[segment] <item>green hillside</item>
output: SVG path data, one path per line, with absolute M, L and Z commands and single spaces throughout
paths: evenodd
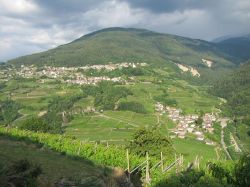
M 60 154 L 60 153 L 50 150 L 42 146 L 42 148 L 35 144 L 30 143 L 26 143 L 23 141 L 17 141 L 0 135 L 0 165 L 4 164 L 7 166 L 12 163 L 18 160 L 25 159 L 31 162 L 40 166 L 42 170 L 42 174 L 39 178 L 38 185 L 41 186 L 54 186 L 54 183 L 60 181 L 64 178 L 65 181 L 70 180 L 76 181 L 81 179 L 83 185 L 100 186 L 104 184 L 108 185 L 109 182 L 112 182 L 111 174 L 111 170 L 104 167 L 98 166 L 86 159 L 78 159 Z
M 240 116 L 244 116 L 249 115 L 250 101 L 250 63 L 248 63 L 243 65 L 238 69 L 223 79 L 217 81 L 214 85 L 212 91 L 214 94 L 227 100 L 226 106 L 231 114 L 232 115 Z
M 63 45 L 48 51 L 22 57 L 9 61 L 9 63 L 17 65 L 23 64 L 27 64 L 65 66 L 74 66 L 90 64 L 106 64 L 110 62 L 114 63 L 127 62 L 144 62 L 152 64 L 159 64 L 157 65 L 169 64 L 173 62 L 190 65 L 198 67 L 206 67 L 201 60 L 203 58 L 216 62 L 213 67 L 225 67 L 232 66 L 232 63 L 226 60 L 226 55 L 222 53 L 221 54 L 214 44 L 205 41 L 192 39 L 171 35 L 158 33 L 142 29 L 109 28 L 86 35 L 68 44 Z

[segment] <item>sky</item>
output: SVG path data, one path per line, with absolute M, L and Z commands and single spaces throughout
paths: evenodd
M 24 55 L 47 50 L 76 39 L 81 36 L 97 30 L 109 27 L 124 27 L 143 28 L 158 32 L 178 35 L 182 36 L 207 40 L 211 40 L 218 37 L 230 35 L 234 36 L 245 34 L 250 34 L 250 0 L 0 0 L 0 61 L 6 61 L 13 58 Z

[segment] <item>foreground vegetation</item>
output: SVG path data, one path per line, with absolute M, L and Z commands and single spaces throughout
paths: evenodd
M 27 150 L 23 150 L 22 147 L 26 149 L 34 149 L 20 143 L 23 141 L 37 143 L 41 146 L 45 146 L 56 151 L 60 152 L 72 157 L 79 157 L 93 161 L 95 163 L 103 165 L 107 165 L 115 167 L 119 166 L 125 169 L 127 167 L 126 158 L 126 151 L 114 146 L 106 147 L 102 145 L 85 144 L 80 141 L 65 136 L 40 133 L 36 133 L 29 131 L 24 131 L 16 129 L 0 128 L 1 139 L 0 143 L 3 143 L 3 150 L 5 146 L 9 146 L 8 152 L 0 153 L 4 160 L 8 154 L 15 151 L 19 157 L 21 153 L 27 152 Z M 197 166 L 193 168 L 191 164 L 186 170 L 183 166 L 178 168 L 180 172 L 177 176 L 170 173 L 164 174 L 159 171 L 161 170 L 156 168 L 150 172 L 151 174 L 151 185 L 156 186 L 198 186 L 202 185 L 211 186 L 248 186 L 250 182 L 249 176 L 250 160 L 249 156 L 245 156 L 238 162 L 230 162 L 208 163 L 208 169 L 206 169 L 205 165 L 197 168 Z M 131 168 L 135 167 L 144 161 L 143 157 L 136 156 L 135 154 L 129 153 Z M 44 155 L 47 159 L 52 153 L 37 151 L 33 151 L 30 158 L 37 159 L 42 159 Z M 140 151 L 144 156 L 145 152 L 141 152 L 141 149 L 136 148 L 140 143 L 136 144 L 137 140 L 132 147 L 136 152 Z M 12 148 L 12 146 L 16 147 L 18 145 L 11 143 L 14 141 L 5 138 L 9 138 L 20 141 L 18 144 L 19 148 Z M 153 166 L 157 161 L 156 154 L 155 157 L 151 156 L 150 161 Z M 153 145 L 151 148 L 147 148 L 155 153 Z M 54 163 L 49 166 L 54 167 L 56 163 Z M 165 163 L 167 167 L 170 160 Z M 159 151 L 163 149 L 158 146 Z M 40 156 L 33 156 L 38 153 Z M 67 163 L 73 162 L 68 160 Z M 53 178 L 54 174 L 49 177 Z M 95 178 L 91 178 L 93 182 Z M 146 139 L 150 142 L 149 138 Z M 76 160 L 75 162 L 81 162 Z M 140 137 L 138 141 L 142 138 Z M 89 167 L 94 167 L 90 165 Z

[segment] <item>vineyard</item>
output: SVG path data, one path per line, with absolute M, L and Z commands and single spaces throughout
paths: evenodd
M 100 144 L 95 144 L 81 141 L 68 136 L 52 134 L 44 133 L 33 132 L 25 130 L 21 130 L 14 128 L 8 128 L 0 127 L 0 135 L 9 137 L 16 140 L 21 140 L 34 143 L 40 144 L 58 152 L 63 153 L 69 156 L 75 157 L 79 157 L 90 160 L 96 164 L 101 165 L 106 165 L 112 167 L 118 167 L 122 168 L 126 170 L 130 168 L 130 172 L 137 167 L 136 171 L 142 171 L 142 176 L 146 176 L 146 166 L 142 164 L 147 162 L 149 163 L 150 178 L 151 184 L 156 183 L 165 177 L 166 177 L 167 173 L 163 173 L 159 167 L 161 162 L 159 154 L 159 158 L 155 157 L 146 158 L 140 157 L 131 153 L 128 153 L 128 151 L 124 146 L 123 148 L 113 145 L 108 146 Z M 168 159 L 164 159 L 164 166 L 167 167 L 173 161 L 173 157 Z

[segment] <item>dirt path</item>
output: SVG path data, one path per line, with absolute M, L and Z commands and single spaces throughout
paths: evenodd
M 232 160 L 232 158 L 228 151 L 226 147 L 226 145 L 224 141 L 224 130 L 223 130 L 227 125 L 227 123 L 228 119 L 226 118 L 222 118 L 219 120 L 221 123 L 221 128 L 222 126 L 221 133 L 221 144 L 224 151 L 229 159 Z
M 122 119 L 123 118 L 117 118 L 111 117 L 101 113 L 96 113 L 100 116 L 108 119 L 112 119 L 120 122 L 124 122 L 134 127 L 140 127 L 138 125 L 130 121 Z

